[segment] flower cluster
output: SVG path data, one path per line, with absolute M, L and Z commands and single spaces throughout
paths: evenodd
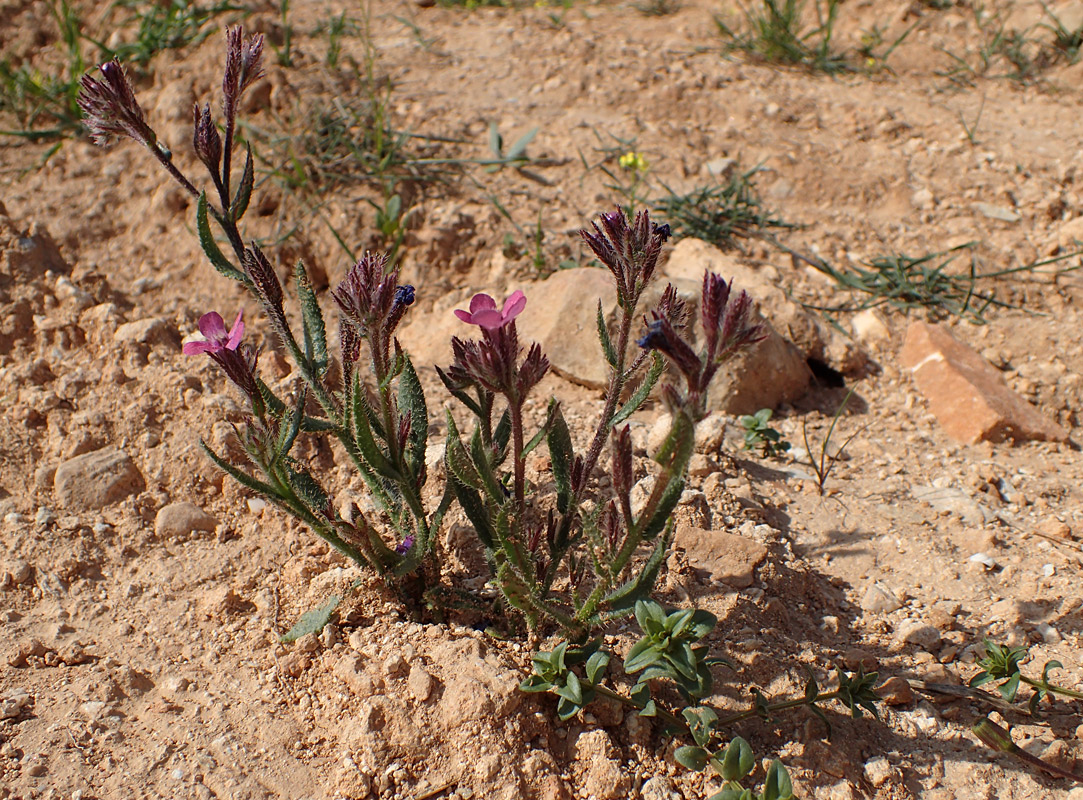
M 581 236 L 598 258 L 615 275 L 618 299 L 622 308 L 633 308 L 638 302 L 643 290 L 652 279 L 655 273 L 662 246 L 672 234 L 667 224 L 658 225 L 651 222 L 649 213 L 645 211 L 637 213 L 631 225 L 623 210 L 619 209 L 601 215 L 601 224 L 592 221 L 593 233 L 581 230 Z
M 346 368 L 351 369 L 358 356 L 360 340 L 367 339 L 371 343 L 376 375 L 385 374 L 391 367 L 391 348 L 394 332 L 408 308 L 415 301 L 415 291 L 412 285 L 399 285 L 397 270 L 387 271 L 387 258 L 384 254 L 366 253 L 348 272 L 346 276 L 332 292 L 332 296 L 343 315 L 343 324 L 340 329 Z

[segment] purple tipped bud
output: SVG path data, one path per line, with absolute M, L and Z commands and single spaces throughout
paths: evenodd
M 100 66 L 101 80 L 95 79 L 88 74 L 81 77 L 81 87 L 77 102 L 84 115 L 84 123 L 96 145 L 104 145 L 114 136 L 127 136 L 149 148 L 156 146 L 157 137 L 146 121 L 125 71 L 118 60 L 115 59 Z
M 227 118 L 232 121 L 238 101 L 245 90 L 263 75 L 262 64 L 262 55 L 265 38 L 260 34 L 246 40 L 241 26 L 227 29 L 227 49 L 226 68 L 223 80 L 223 95 Z
M 398 555 L 406 555 L 414 545 L 415 541 L 415 537 L 412 535 L 408 535 L 403 541 L 396 546 L 395 551 Z
M 412 305 L 415 300 L 415 289 L 412 285 L 406 284 L 396 288 L 394 296 L 394 300 L 395 304 L 406 306 Z
M 242 263 L 245 272 L 252 282 L 257 294 L 271 313 L 272 318 L 279 319 L 284 322 L 283 309 L 283 290 L 276 272 L 257 245 L 253 242 L 244 252 Z
M 194 107 L 194 123 L 193 146 L 198 157 L 212 174 L 217 174 L 222 154 L 222 141 L 211 115 L 210 106 L 206 105 L 201 109 L 197 103 Z

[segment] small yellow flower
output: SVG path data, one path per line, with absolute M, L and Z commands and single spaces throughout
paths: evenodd
M 619 157 L 619 166 L 623 169 L 642 173 L 647 171 L 648 165 L 647 161 L 641 153 L 634 151 L 630 151 Z

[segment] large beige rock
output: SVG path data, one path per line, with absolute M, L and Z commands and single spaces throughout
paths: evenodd
M 105 448 L 67 460 L 58 466 L 54 479 L 54 488 L 58 499 L 63 506 L 73 510 L 92 510 L 116 503 L 144 488 L 144 479 L 135 464 L 125 452 L 115 448 Z
M 1067 441 L 1068 431 L 1030 404 L 1007 385 L 998 370 L 972 349 L 958 340 L 944 327 L 923 322 L 912 322 L 908 328 L 900 359 L 911 371 L 917 388 L 926 398 L 929 408 L 949 436 L 965 443 L 1011 440 L 1040 440 Z
M 706 571 L 712 580 L 724 583 L 735 588 L 746 588 L 753 583 L 755 569 L 769 554 L 765 545 L 751 538 L 723 531 L 709 530 L 682 524 L 677 527 L 674 536 L 674 544 L 685 550 L 692 567 Z

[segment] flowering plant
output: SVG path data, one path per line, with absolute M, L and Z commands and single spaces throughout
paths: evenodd
M 103 64 L 100 78 L 85 76 L 79 102 L 97 142 L 124 135 L 144 144 L 177 182 L 197 200 L 196 221 L 200 244 L 216 270 L 251 291 L 295 368 L 297 379 L 290 396 L 280 396 L 258 376 L 258 350 L 246 342 L 240 313 L 229 331 L 218 312 L 206 313 L 198 324 L 204 340 L 187 342 L 184 353 L 211 357 L 246 397 L 252 414 L 236 432 L 250 463 L 239 466 L 203 445 L 212 460 L 240 483 L 296 517 L 341 553 L 376 572 L 414 616 L 441 615 L 446 584 L 436 546 L 445 514 L 456 502 L 474 528 L 499 591 L 497 617 L 521 616 L 531 629 L 554 622 L 570 637 L 581 641 L 610 618 L 627 615 L 653 588 L 669 547 L 673 511 L 683 491 L 697 423 L 706 415 L 708 386 L 722 362 L 763 335 L 749 319 L 750 300 L 716 275 L 706 274 L 699 300 L 700 350 L 687 337 L 690 310 L 671 285 L 645 318 L 640 306 L 670 231 L 642 212 L 630 220 L 621 209 L 603 214 L 582 237 L 615 279 L 620 315 L 611 332 L 598 305 L 598 336 L 610 373 L 602 412 L 586 447 L 577 447 L 559 401 L 551 398 L 545 419 L 536 430 L 527 430 L 523 407 L 550 367 L 538 344 L 521 347 L 516 321 L 528 302 L 521 290 L 502 303 L 483 293 L 454 314 L 466 325 L 476 326 L 477 338 L 452 337 L 453 363 L 435 371 L 446 388 L 474 418 L 472 430 L 462 432 L 449 410 L 443 460 L 447 473 L 444 487 L 428 487 L 429 413 L 421 378 L 394 333 L 415 300 L 415 287 L 402 283 L 383 255 L 366 253 L 330 293 L 339 313 L 338 340 L 339 369 L 333 369 L 324 314 L 302 262 L 293 269 L 294 292 L 302 315 L 299 331 L 288 319 L 280 273 L 253 240 L 246 244 L 239 227 L 251 200 L 255 172 L 250 148 L 236 182 L 231 165 L 239 99 L 262 73 L 262 36 L 247 38 L 236 28 L 228 30 L 221 136 L 207 105 L 194 107 L 193 150 L 209 174 L 214 201 L 183 174 L 148 123 L 119 62 Z M 672 429 L 654 458 L 659 470 L 646 502 L 633 512 L 633 452 L 627 419 L 644 404 L 670 364 L 674 374 L 661 385 L 662 398 L 672 414 Z M 292 450 L 302 435 L 335 438 L 367 488 L 373 509 L 336 508 L 328 488 Z M 548 451 L 552 482 L 527 482 L 527 458 L 543 444 Z M 212 219 L 228 244 L 227 256 L 211 228 Z M 598 468 L 608 445 L 609 479 Z M 636 340 L 633 332 L 645 320 L 646 332 Z

